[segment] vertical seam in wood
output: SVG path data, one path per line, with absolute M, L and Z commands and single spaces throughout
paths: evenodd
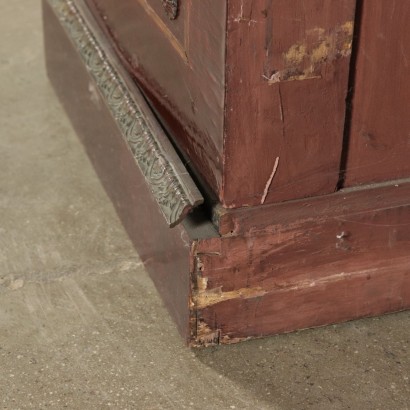
M 220 202 L 224 204 L 225 200 L 224 196 L 226 179 L 225 173 L 226 159 L 226 131 L 227 103 L 228 77 L 227 69 L 228 70 L 227 58 L 229 37 L 229 29 L 228 24 L 230 4 L 230 0 L 226 0 L 225 18 L 225 35 L 224 58 L 224 86 L 223 117 L 223 121 L 222 130 L 223 134 L 222 147 L 222 171 L 221 186 L 219 189 L 218 195 Z
M 344 187 L 346 170 L 348 160 L 350 144 L 352 119 L 352 111 L 353 99 L 355 91 L 356 73 L 356 67 L 357 59 L 360 47 L 360 36 L 363 20 L 363 0 L 356 0 L 353 38 L 352 43 L 352 52 L 350 62 L 348 83 L 345 107 L 345 117 L 342 146 L 338 182 L 336 188 L 337 191 Z

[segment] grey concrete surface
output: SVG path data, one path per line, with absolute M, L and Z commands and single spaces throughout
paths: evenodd
M 211 409 L 367 409 L 410 409 L 410 316 L 408 312 L 242 343 L 238 345 L 192 351 L 184 347 L 152 284 L 139 260 L 47 80 L 43 60 L 40 2 L 31 0 L 0 0 L 0 329 L 0 408 L 5 409 Z

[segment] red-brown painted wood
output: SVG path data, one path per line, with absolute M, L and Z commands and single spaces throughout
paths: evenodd
M 349 206 L 358 199 L 355 192 L 346 195 L 346 201 L 334 214 L 335 204 L 331 207 L 325 196 L 312 202 L 312 207 L 293 207 L 293 212 L 285 207 L 268 207 L 270 211 L 258 216 L 254 224 L 258 229 L 199 242 L 195 248 L 196 263 L 195 274 L 196 281 L 193 293 L 197 311 L 196 333 L 197 343 L 229 343 L 252 337 L 284 332 L 410 308 L 410 199 L 387 207 L 369 209 L 369 205 L 383 193 L 383 189 L 367 190 L 361 212 L 357 209 L 350 210 Z M 343 199 L 338 195 L 338 200 L 343 204 Z M 313 212 L 319 205 L 319 213 Z M 262 216 L 265 222 L 262 227 Z
M 355 0 L 256 0 L 242 1 L 232 0 L 228 2 L 226 93 L 224 184 L 221 201 L 230 207 L 274 202 L 333 192 L 338 180 L 345 114 L 345 107 L 355 7 Z
M 162 116 L 165 125 L 194 169 L 211 188 L 226 207 L 237 207 L 274 202 L 332 192 L 336 188 L 339 172 L 355 5 L 355 0 L 258 0 L 202 1 L 179 0 L 180 14 L 176 20 L 168 20 L 159 0 L 129 0 L 118 2 L 110 0 L 86 0 L 117 47 L 117 51 Z
M 410 193 L 410 180 L 401 180 L 393 184 L 387 183 L 368 186 L 361 189 L 346 189 L 330 195 L 287 202 L 280 204 L 271 204 L 265 206 L 226 210 L 219 206 L 215 207 L 213 218 L 214 222 L 222 236 L 255 234 L 259 232 L 264 232 L 269 226 L 273 233 L 276 226 L 285 226 L 296 220 L 324 220 L 328 218 L 335 218 L 348 213 L 353 214 L 360 214 L 375 210 L 399 207 L 409 203 Z
M 283 284 L 278 280 L 278 288 L 269 290 L 265 296 L 246 299 L 239 298 L 204 309 L 199 313 L 201 326 L 213 337 L 199 334 L 199 344 L 216 343 L 234 343 L 251 338 L 258 337 L 346 321 L 358 318 L 379 315 L 388 312 L 404 310 L 410 308 L 410 285 L 409 264 L 407 259 L 403 261 L 395 261 L 391 264 L 373 268 L 354 271 L 348 271 L 345 275 L 331 274 L 325 277 L 318 276 L 315 280 L 300 283 L 294 282 Z M 333 279 L 338 276 L 338 280 Z
M 397 179 L 410 176 L 410 116 L 409 112 L 410 90 L 410 2 L 401 0 L 381 0 L 377 1 L 363 1 L 359 43 L 356 67 L 349 147 L 346 166 L 345 186 L 354 186 L 359 184 Z
M 231 343 L 250 338 L 396 311 L 410 308 L 410 182 L 403 181 L 396 186 L 387 184 L 358 191 L 353 189 L 321 197 L 245 209 L 220 211 L 215 216 L 223 236 L 219 237 L 206 221 L 197 220 L 195 215 L 182 226 L 168 229 L 146 183 L 132 156 L 110 111 L 99 94 L 91 76 L 50 7 L 44 1 L 44 19 L 47 67 L 50 79 L 87 151 L 103 184 L 185 340 L 193 346 L 221 343 Z M 101 44 L 106 51 L 110 50 L 107 44 Z

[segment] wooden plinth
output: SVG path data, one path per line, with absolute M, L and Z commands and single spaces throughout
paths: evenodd
M 138 166 L 108 105 L 75 46 L 48 1 L 43 1 L 47 66 L 49 77 L 125 227 L 136 247 L 182 335 L 189 345 L 196 346 L 236 342 L 241 340 L 407 309 L 410 304 L 410 182 L 406 181 L 341 192 L 325 196 L 280 204 L 230 210 L 215 207 L 212 224 L 197 210 L 180 225 L 169 228 Z M 89 21 L 90 30 L 95 30 L 98 39 L 98 27 Z

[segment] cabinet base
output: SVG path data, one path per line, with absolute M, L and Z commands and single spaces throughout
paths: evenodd
M 410 182 L 372 187 L 276 205 L 270 205 L 232 211 L 216 208 L 213 222 L 205 220 L 197 209 L 182 225 L 169 228 L 108 106 L 70 38 L 48 2 L 43 1 L 47 69 L 50 79 L 127 231 L 154 281 L 182 336 L 190 346 L 204 346 L 222 343 L 232 343 L 247 339 L 407 309 L 410 305 Z

